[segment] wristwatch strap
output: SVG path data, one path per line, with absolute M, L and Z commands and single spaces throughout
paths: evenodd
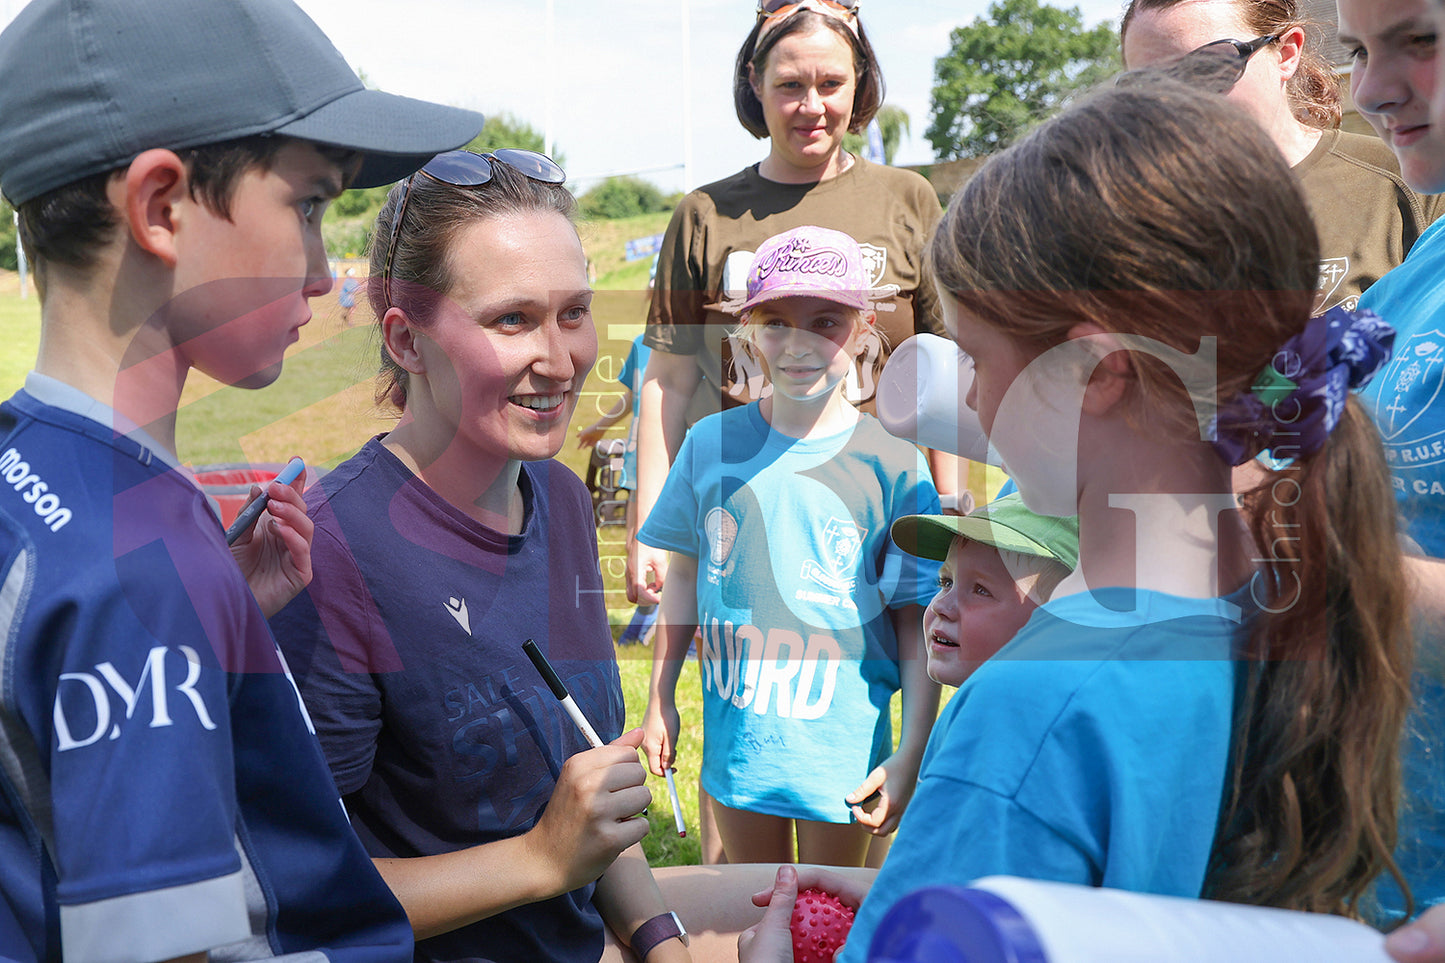
M 688 945 L 688 936 L 680 920 L 674 912 L 666 912 L 650 919 L 640 925 L 631 937 L 630 946 L 639 960 L 645 960 L 648 954 L 660 943 L 673 938 L 681 939 L 684 945 Z

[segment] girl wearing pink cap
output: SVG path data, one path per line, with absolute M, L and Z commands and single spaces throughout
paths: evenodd
M 752 254 L 771 236 L 811 223 L 847 232 L 866 253 L 870 287 L 894 286 L 896 295 L 877 323 L 893 345 L 921 331 L 943 335 L 935 294 L 923 265 L 923 244 L 942 213 L 935 190 L 917 173 L 874 163 L 843 148 L 845 135 L 864 131 L 884 101 L 884 77 L 855 0 L 758 0 L 755 24 L 739 48 L 731 83 L 738 122 L 768 147 L 759 163 L 689 193 L 676 208 L 661 248 L 645 339 L 652 352 L 642 385 L 637 423 L 637 525 L 641 524 L 657 498 L 687 428 L 708 414 L 756 399 L 766 383 L 760 367 L 730 336 L 734 318 L 707 306 L 741 289 Z M 628 594 L 635 602 L 657 602 L 667 577 L 667 554 L 629 539 Z M 875 364 L 858 364 L 849 389 L 851 398 L 870 410 Z M 936 479 L 946 492 L 957 488 L 955 460 L 939 456 Z M 702 831 L 705 862 L 716 862 L 723 856 L 712 839 L 705 801 Z
M 733 319 L 710 305 L 742 289 L 752 255 L 770 236 L 813 223 L 848 233 L 864 251 L 869 287 L 890 287 L 897 296 L 879 310 L 878 325 L 894 345 L 919 332 L 943 333 L 934 292 L 923 265 L 923 244 L 941 215 L 936 191 L 917 173 L 876 164 L 843 149 L 845 135 L 864 131 L 884 101 L 884 78 L 854 0 L 759 0 L 756 23 L 739 50 L 732 82 L 736 114 L 744 129 L 767 144 L 767 155 L 757 164 L 689 193 L 677 207 L 662 244 L 645 338 L 652 352 L 643 385 L 638 425 L 639 523 L 655 500 L 686 429 L 708 414 L 756 399 L 766 383 L 761 367 L 730 337 Z M 666 581 L 666 556 L 640 545 L 629 591 L 654 602 Z M 873 395 L 872 365 L 859 364 L 848 388 L 850 399 L 867 407 Z
M 858 244 L 845 233 L 803 226 L 762 243 L 746 275 L 746 298 L 719 307 L 743 318 L 735 335 L 767 373 L 773 391 L 759 401 L 707 417 L 692 428 L 638 539 L 670 553 L 671 577 L 659 619 L 644 744 L 650 768 L 659 775 L 674 763 L 679 720 L 674 697 L 680 667 L 699 625 L 704 707 L 702 777 L 729 862 L 780 862 L 799 861 L 861 866 L 871 834 L 891 833 L 910 797 L 939 696 L 922 656 L 921 611 L 935 590 L 936 565 L 904 554 L 888 540 L 889 525 L 901 515 L 936 512 L 939 502 L 923 454 L 850 404 L 843 389 L 856 360 L 877 345 L 874 303 Z M 905 701 L 901 745 L 894 753 L 888 705 L 900 687 Z

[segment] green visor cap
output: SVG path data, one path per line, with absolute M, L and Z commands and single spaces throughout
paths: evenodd
M 953 537 L 958 536 L 1009 551 L 1058 560 L 1072 570 L 1077 564 L 1079 551 L 1077 516 L 1055 517 L 1038 515 L 1026 508 L 1019 494 L 1013 493 L 996 499 L 965 516 L 941 515 L 910 515 L 899 518 L 891 527 L 892 538 L 899 547 L 910 554 L 932 560 L 945 560 Z

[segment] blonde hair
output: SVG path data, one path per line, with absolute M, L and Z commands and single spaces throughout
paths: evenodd
M 995 548 L 997 554 L 1021 591 L 1032 601 L 1040 605 L 1048 601 L 1060 583 L 1071 574 L 1072 569 L 1059 560 L 1002 548 Z M 962 539 L 963 535 L 955 538 Z
M 871 364 L 873 375 L 877 375 L 889 346 L 887 336 L 877 325 L 866 320 L 864 310 L 839 304 L 839 311 L 852 314 L 854 326 L 851 338 L 858 338 L 866 348 L 867 339 L 873 339 L 880 349 L 873 353 Z M 728 331 L 736 346 L 745 352 L 760 365 L 767 366 L 757 343 L 757 332 L 762 326 L 752 321 L 752 315 L 756 307 L 743 312 L 739 317 L 739 323 Z M 860 351 L 858 356 L 860 360 L 867 355 L 867 351 Z
M 761 326 L 752 320 L 753 312 L 769 302 L 764 302 L 740 313 L 738 323 L 728 332 L 734 340 L 745 347 L 756 358 L 760 360 L 757 343 L 757 333 Z M 875 334 L 886 347 L 886 337 L 876 325 L 866 320 L 866 311 L 846 305 L 837 305 L 839 312 L 850 315 L 854 325 L 852 337 L 857 337 L 871 333 Z

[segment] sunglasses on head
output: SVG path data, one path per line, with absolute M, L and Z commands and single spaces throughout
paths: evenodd
M 1279 34 L 1262 36 L 1248 41 L 1224 39 L 1208 43 L 1196 48 L 1165 68 L 1165 72 L 1187 81 L 1208 81 L 1214 92 L 1222 93 L 1232 88 L 1242 77 L 1250 59 L 1256 52 L 1279 39 Z
M 760 18 L 772 18 L 791 12 L 791 8 L 803 5 L 803 0 L 760 0 L 757 13 Z M 849 17 L 856 15 L 859 7 L 859 0 L 815 0 L 815 4 L 830 8 L 840 16 Z
M 500 163 L 534 181 L 559 186 L 566 181 L 565 172 L 555 161 L 543 154 L 525 149 L 503 148 L 486 154 L 465 150 L 453 150 L 438 154 L 418 171 L 401 182 L 396 215 L 393 220 L 391 236 L 383 266 L 382 278 L 384 302 L 387 307 L 393 306 L 391 294 L 391 279 L 394 261 L 414 180 L 420 174 L 436 182 L 455 187 L 480 187 L 492 180 L 494 164 Z

